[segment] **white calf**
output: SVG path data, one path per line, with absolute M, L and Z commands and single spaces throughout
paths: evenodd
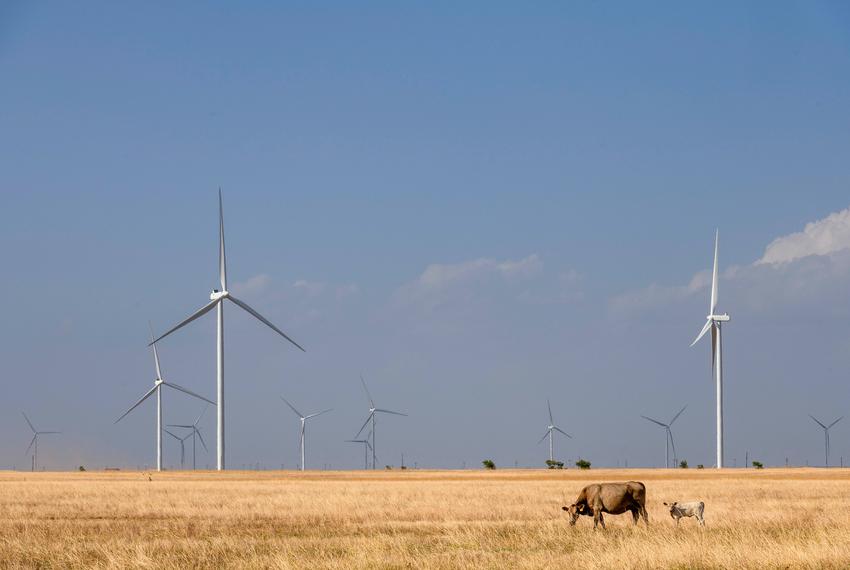
M 695 501 L 693 502 L 683 502 L 663 503 L 664 505 L 669 507 L 671 517 L 675 519 L 678 527 L 680 517 L 696 517 L 701 527 L 705 525 L 703 514 L 704 512 L 704 503 L 701 501 Z

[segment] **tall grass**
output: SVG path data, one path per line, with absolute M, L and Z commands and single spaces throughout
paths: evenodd
M 850 568 L 850 470 L 786 469 L 757 471 L 667 471 L 663 470 L 571 471 L 446 471 L 282 473 L 278 472 L 178 473 L 118 473 L 0 473 L 0 568 L 557 568 Z M 569 527 L 560 505 L 570 503 L 587 482 L 639 479 L 647 485 L 650 528 L 632 526 L 630 515 L 607 516 L 608 531 L 592 531 L 592 520 L 583 516 L 576 527 Z M 699 529 L 693 519 L 684 519 L 677 530 L 661 501 L 698 499 L 706 502 L 706 529 Z

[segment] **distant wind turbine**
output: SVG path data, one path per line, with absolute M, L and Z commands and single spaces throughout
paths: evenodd
M 678 463 L 678 459 L 677 456 L 671 428 L 673 424 L 687 407 L 686 404 L 667 424 L 642 414 L 641 417 L 662 427 L 665 429 L 665 464 L 666 468 L 670 468 L 669 458 L 669 454 L 671 446 L 673 451 L 673 462 L 675 467 Z
M 809 417 L 819 425 L 824 430 L 825 444 L 825 466 L 828 467 L 829 465 L 830 443 L 829 434 L 829 430 L 836 424 L 843 419 L 843 415 L 828 425 L 826 425 L 813 416 L 814 415 L 809 414 Z
M 544 441 L 548 436 L 549 440 L 549 460 L 554 462 L 554 432 L 556 431 L 571 439 L 573 437 L 555 425 L 554 422 L 550 403 L 547 398 L 547 404 L 549 416 L 549 424 L 543 437 L 539 440 L 538 445 Z
M 168 427 L 177 427 L 191 430 L 193 459 L 193 470 L 196 470 L 196 436 L 200 441 L 205 451 L 208 451 L 202 436 L 200 430 L 197 426 L 210 404 L 207 404 L 196 419 L 193 424 L 186 424 L 182 425 L 178 424 L 169 424 Z
M 150 346 L 152 347 L 155 364 L 155 368 L 156 376 L 154 382 L 154 387 L 147 392 L 131 407 L 114 422 L 116 424 L 120 421 L 149 397 L 156 392 L 156 398 L 157 418 L 156 423 L 157 471 L 162 471 L 162 433 L 163 429 L 162 420 L 162 395 L 161 390 L 162 386 L 167 386 L 214 405 L 216 404 L 210 400 L 174 383 L 165 381 L 162 374 L 159 361 L 156 343 L 152 342 Z M 151 329 L 151 335 L 153 339 L 152 327 Z
M 171 436 L 177 440 L 180 444 L 180 467 L 182 471 L 184 469 L 185 459 L 185 441 L 193 434 L 191 433 L 181 438 L 170 431 L 164 428 L 165 433 Z
M 364 445 L 364 470 L 367 470 L 369 467 L 369 458 L 368 454 L 372 447 L 370 443 L 371 431 L 367 434 L 365 439 L 357 439 L 345 440 L 346 442 L 353 443 L 360 443 Z
M 307 420 L 331 411 L 333 409 L 328 409 L 311 414 L 305 415 L 298 411 L 291 403 L 281 396 L 281 398 L 287 405 L 300 419 L 300 424 L 299 443 L 301 462 L 301 470 L 305 472 L 305 428 Z
M 38 439 L 40 435 L 57 434 L 62 433 L 58 431 L 38 431 L 24 412 L 21 413 L 34 435 L 25 453 L 26 456 L 29 453 L 30 449 L 34 447 L 34 451 L 32 468 L 33 472 L 38 470 Z
M 719 229 L 716 234 L 714 253 L 714 260 L 711 289 L 710 308 L 705 325 L 691 345 L 693 346 L 711 329 L 712 353 L 712 370 L 716 379 L 716 467 L 719 469 L 723 467 L 724 461 L 723 447 L 724 443 L 723 420 L 723 381 L 721 327 L 721 323 L 731 320 L 728 314 L 716 314 L 718 290 L 718 253 Z
M 221 290 L 214 289 L 210 296 L 210 302 L 154 340 L 155 343 L 214 309 L 217 309 L 217 339 L 216 343 L 217 353 L 217 399 L 219 404 L 217 408 L 217 470 L 225 470 L 225 440 L 224 365 L 224 301 L 229 300 L 253 316 L 299 349 L 305 351 L 302 347 L 255 310 L 242 301 L 233 296 L 227 289 L 226 261 L 224 231 L 222 196 L 219 188 L 219 273 Z
M 369 414 L 362 426 L 355 436 L 355 440 L 359 436 L 369 423 L 371 422 L 371 436 L 372 440 L 371 444 L 372 452 L 372 469 L 376 469 L 376 460 L 377 462 L 376 449 L 375 431 L 376 423 L 376 414 L 381 413 L 397 415 L 406 417 L 407 414 L 402 413 L 385 409 L 380 409 L 376 407 L 366 385 L 365 381 L 361 374 L 360 379 L 369 401 Z

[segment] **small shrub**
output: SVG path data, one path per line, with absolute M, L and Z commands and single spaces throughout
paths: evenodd
M 702 464 L 698 464 L 697 467 L 697 469 L 704 469 L 704 465 Z
M 752 466 L 757 469 L 762 469 L 763 467 L 763 463 L 759 461 L 753 460 L 752 462 Z
M 583 470 L 592 468 L 591 467 L 591 462 L 587 460 L 583 459 L 578 459 L 575 464 L 578 468 Z
M 560 461 L 554 460 L 546 460 L 545 464 L 546 464 L 549 469 L 563 469 L 564 467 L 564 463 Z
M 87 471 L 85 470 L 87 469 L 83 466 L 81 465 L 78 467 L 78 471 L 83 472 Z
M 492 470 L 496 469 L 496 465 L 495 464 L 492 460 L 488 459 L 482 461 L 482 464 L 485 469 Z
M 679 467 L 682 469 L 686 469 L 688 468 L 688 464 L 687 460 L 682 460 L 681 462 L 680 460 Z

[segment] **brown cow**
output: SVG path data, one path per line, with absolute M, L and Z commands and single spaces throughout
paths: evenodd
M 570 514 L 570 525 L 574 526 L 579 515 L 594 516 L 594 530 L 599 523 L 605 528 L 603 513 L 620 514 L 630 511 L 633 516 L 634 524 L 637 525 L 640 516 L 643 516 L 645 522 L 648 527 L 648 515 L 645 507 L 646 497 L 645 485 L 641 482 L 631 481 L 623 483 L 605 483 L 588 485 L 582 490 L 574 503 L 568 507 L 563 505 L 562 509 Z

